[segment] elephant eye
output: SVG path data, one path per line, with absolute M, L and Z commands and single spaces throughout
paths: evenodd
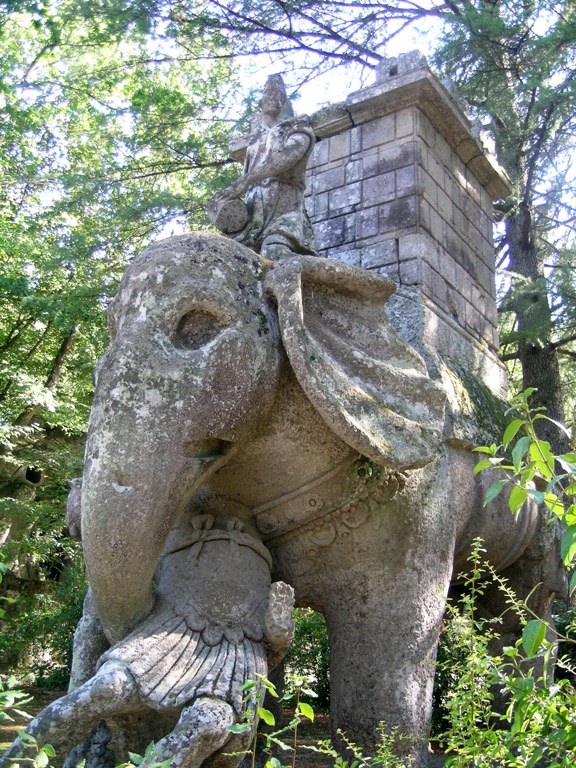
M 214 339 L 226 327 L 226 323 L 224 319 L 218 317 L 214 314 L 203 309 L 193 309 L 182 316 L 178 323 L 172 339 L 174 346 L 180 349 L 190 350 L 199 349 Z

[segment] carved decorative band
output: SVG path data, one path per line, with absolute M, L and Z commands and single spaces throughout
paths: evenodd
M 253 510 L 257 526 L 265 542 L 303 528 L 310 533 L 311 538 L 317 546 L 327 546 L 338 535 L 360 526 L 367 518 L 374 502 L 380 505 L 393 498 L 404 487 L 406 479 L 404 474 L 391 471 L 376 465 L 363 457 L 345 461 L 315 480 L 288 494 L 266 505 Z

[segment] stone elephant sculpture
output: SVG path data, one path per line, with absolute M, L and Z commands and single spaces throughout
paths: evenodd
M 96 390 L 86 450 L 82 496 L 82 532 L 86 564 L 96 609 L 109 643 L 120 643 L 153 615 L 159 597 L 154 591 L 155 571 L 184 514 L 208 497 L 215 516 L 241 518 L 272 555 L 272 575 L 294 587 L 297 604 L 315 608 L 325 615 L 330 639 L 332 723 L 361 745 L 374 746 L 381 721 L 411 736 L 401 744 L 417 767 L 426 765 L 436 644 L 450 581 L 463 569 L 472 539 L 480 536 L 494 566 L 508 572 L 525 594 L 539 581 L 538 608 L 545 611 L 560 583 L 559 558 L 543 558 L 538 537 L 542 527 L 536 508 L 527 506 L 514 521 L 503 499 L 483 509 L 484 478 L 473 478 L 474 457 L 466 440 L 455 429 L 454 387 L 443 363 L 432 379 L 421 355 L 399 337 L 383 309 L 395 286 L 385 278 L 333 261 L 301 255 L 272 264 L 238 244 L 215 235 L 189 234 L 164 240 L 144 251 L 129 267 L 110 310 L 111 346 L 97 366 Z

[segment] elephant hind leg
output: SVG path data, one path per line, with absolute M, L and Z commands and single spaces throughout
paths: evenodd
M 108 662 L 102 666 L 96 675 L 84 684 L 48 706 L 33 720 L 23 734 L 19 736 L 0 760 L 0 768 L 8 768 L 14 760 L 35 757 L 36 745 L 40 747 L 48 743 L 53 745 L 57 753 L 62 754 L 85 739 L 96 724 L 105 717 L 129 711 L 141 700 L 133 677 L 125 667 L 114 662 Z M 32 744 L 30 737 L 36 740 Z
M 159 741 L 142 763 L 140 768 L 147 768 L 169 759 L 171 768 L 198 768 L 208 758 L 223 747 L 232 735 L 228 728 L 238 720 L 234 709 L 224 701 L 215 698 L 201 697 L 190 706 L 183 709 L 177 724 L 173 731 Z M 236 763 L 240 762 L 240 755 Z

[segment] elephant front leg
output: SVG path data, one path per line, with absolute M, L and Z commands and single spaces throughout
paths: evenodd
M 428 743 L 437 641 L 443 614 L 449 574 L 432 576 L 412 569 L 392 575 L 386 572 L 370 573 L 356 567 L 345 573 L 334 576 L 332 594 L 324 607 L 330 641 L 331 711 L 334 732 L 341 730 L 363 749 L 374 754 L 383 729 L 397 738 L 395 750 L 399 755 L 413 758 L 405 764 L 418 768 L 427 766 Z

